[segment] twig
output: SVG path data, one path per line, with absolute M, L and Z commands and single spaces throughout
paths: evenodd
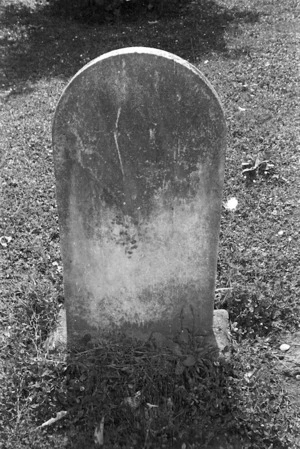
M 66 411 L 62 411 L 57 413 L 55 418 L 52 418 L 45 422 L 39 426 L 38 425 L 37 429 L 45 427 L 53 424 L 59 420 L 63 418 L 67 415 L 68 412 Z

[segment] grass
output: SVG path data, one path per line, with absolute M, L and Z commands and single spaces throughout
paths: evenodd
M 104 448 L 227 448 L 288 449 L 299 448 L 299 403 L 292 402 L 292 391 L 297 395 L 298 382 L 295 376 L 289 380 L 289 391 L 283 368 L 286 359 L 278 349 L 289 331 L 292 335 L 299 329 L 299 189 L 299 127 L 297 27 L 299 8 L 296 1 L 277 2 L 273 0 L 207 0 L 191 2 L 180 14 L 162 17 L 156 22 L 149 16 L 119 22 L 89 23 L 54 15 L 51 8 L 31 0 L 5 0 L 0 7 L 1 35 L 0 109 L 1 119 L 1 222 L 0 245 L 2 270 L 0 309 L 1 334 L 0 449 L 61 448 L 89 449 L 96 446 L 93 440 L 94 431 L 104 416 Z M 158 350 L 150 345 L 125 339 L 113 340 L 99 347 L 67 356 L 61 351 L 49 353 L 44 344 L 57 319 L 63 301 L 62 278 L 51 144 L 51 120 L 59 97 L 68 80 L 88 61 L 112 49 L 138 45 L 161 48 L 179 55 L 193 63 L 204 73 L 216 89 L 224 105 L 228 126 L 228 144 L 224 199 L 237 198 L 238 204 L 236 211 L 222 210 L 222 216 L 216 299 L 216 308 L 228 308 L 235 342 L 231 362 L 214 363 L 200 359 L 190 345 L 183 354 Z M 51 426 L 38 427 L 61 411 L 68 411 L 67 415 Z M 269 163 L 270 170 L 254 169 L 257 158 Z M 243 174 L 242 162 L 248 162 L 253 170 L 246 178 Z

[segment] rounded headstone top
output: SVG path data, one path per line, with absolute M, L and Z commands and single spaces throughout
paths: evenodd
M 57 106 L 53 124 L 53 141 L 56 178 L 67 179 L 76 168 L 81 167 L 81 176 L 86 176 L 86 184 L 93 178 L 97 181 L 103 200 L 108 204 L 124 205 L 128 214 L 139 208 L 147 213 L 149 199 L 162 183 L 178 183 L 178 197 L 185 196 L 191 185 L 199 184 L 199 175 L 205 188 L 218 190 L 221 186 L 224 172 L 224 153 L 226 137 L 226 127 L 223 110 L 216 92 L 200 71 L 182 58 L 162 50 L 142 47 L 133 47 L 113 51 L 98 57 L 83 67 L 71 80 L 65 89 Z M 60 180 L 62 191 L 67 188 Z
M 106 53 L 92 60 L 82 67 L 74 76 L 69 82 L 65 89 L 66 90 L 72 83 L 77 77 L 81 76 L 81 74 L 90 68 L 108 59 L 128 57 L 131 55 L 137 55 L 149 57 L 159 58 L 163 58 L 170 61 L 182 66 L 189 70 L 199 77 L 210 89 L 213 94 L 219 102 L 222 109 L 222 105 L 217 94 L 215 90 L 211 84 L 203 74 L 193 65 L 179 56 L 163 50 L 147 47 L 129 47 L 127 48 L 117 49 Z M 65 94 L 63 92 L 62 96 Z

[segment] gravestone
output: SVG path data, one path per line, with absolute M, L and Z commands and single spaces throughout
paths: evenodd
M 121 331 L 141 337 L 155 333 L 172 337 L 187 332 L 201 337 L 212 336 L 214 298 L 225 149 L 226 129 L 223 111 L 215 91 L 202 74 L 193 65 L 174 55 L 160 50 L 138 47 L 113 51 L 92 61 L 80 70 L 66 87 L 57 106 L 53 124 L 53 144 L 64 280 L 68 343 L 75 343 L 83 338 L 99 339 L 108 332 Z

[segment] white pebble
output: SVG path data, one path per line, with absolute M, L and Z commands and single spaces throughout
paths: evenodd
M 227 210 L 229 210 L 233 211 L 237 208 L 238 202 L 238 200 L 234 197 L 233 197 L 229 199 L 224 206 Z
M 282 352 L 286 352 L 290 349 L 290 345 L 286 344 L 282 344 L 280 347 L 280 349 Z

